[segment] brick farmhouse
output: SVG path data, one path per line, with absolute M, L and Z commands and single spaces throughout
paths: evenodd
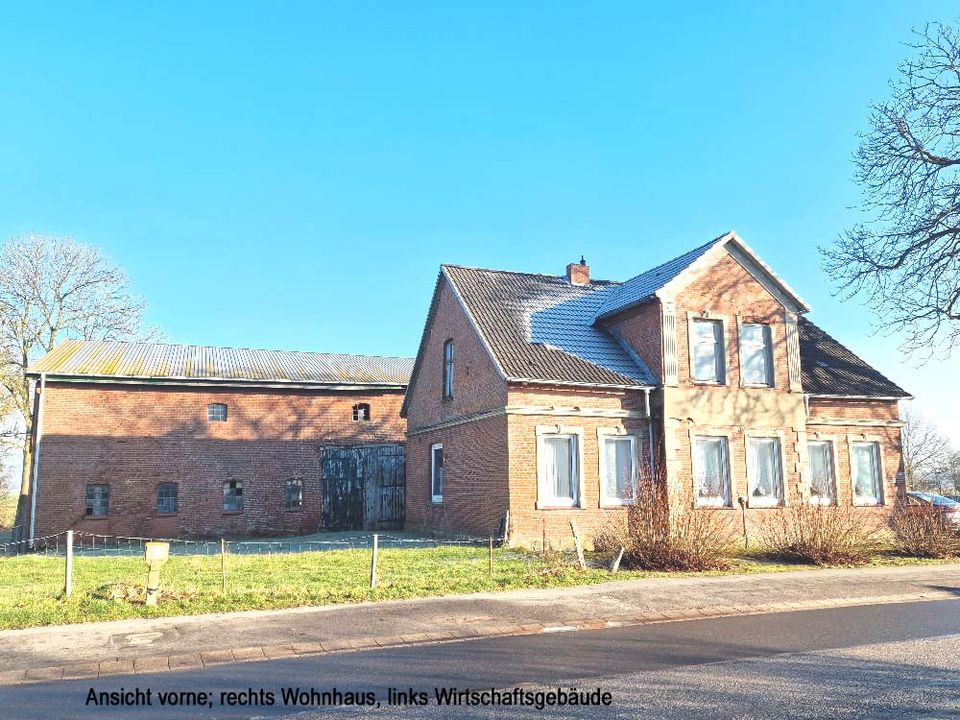
M 157 344 L 65 341 L 29 370 L 36 379 L 34 456 L 33 537 L 74 529 L 93 534 L 164 537 L 259 535 L 314 532 L 321 528 L 398 527 L 402 521 L 405 422 L 398 416 L 412 361 L 405 359 Z
M 572 519 L 587 539 L 636 500 L 646 477 L 665 484 L 671 502 L 723 509 L 739 522 L 742 501 L 748 524 L 795 502 L 854 506 L 867 519 L 882 520 L 904 490 L 898 401 L 909 395 L 804 317 L 809 306 L 733 232 L 623 282 L 594 280 L 582 259 L 557 276 L 442 265 L 415 360 L 142 343 L 64 342 L 29 370 L 36 386 L 31 536 L 38 537 L 70 528 L 111 535 L 196 536 L 308 533 L 323 529 L 400 527 L 487 536 L 504 532 L 518 545 L 568 544 Z
M 804 317 L 810 307 L 732 231 L 623 283 L 593 280 L 584 261 L 568 265 L 565 277 L 447 266 L 441 269 L 402 411 L 407 421 L 407 526 L 485 534 L 505 526 L 512 541 L 526 545 L 569 543 L 573 519 L 587 539 L 636 498 L 643 477 L 661 478 L 671 502 L 728 509 L 734 522 L 740 519 L 742 497 L 747 522 L 752 525 L 773 509 L 800 502 L 853 505 L 868 518 L 883 519 L 903 489 L 898 401 L 909 395 Z

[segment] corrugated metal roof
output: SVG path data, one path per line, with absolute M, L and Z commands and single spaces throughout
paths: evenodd
M 569 284 L 563 277 L 470 268 L 445 265 L 444 270 L 455 286 L 507 377 L 551 382 L 624 386 L 643 386 L 656 384 L 656 380 L 639 358 L 632 355 L 610 334 L 593 323 L 594 314 L 611 284 L 595 281 L 583 286 Z
M 28 374 L 35 375 L 131 379 L 201 381 L 227 381 L 300 384 L 407 385 L 414 359 L 373 356 L 151 343 L 66 340 L 29 368 Z

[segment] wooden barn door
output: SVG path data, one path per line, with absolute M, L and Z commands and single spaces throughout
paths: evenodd
M 351 447 L 325 447 L 323 453 L 323 505 L 321 529 L 328 530 L 382 529 L 401 529 L 403 524 L 405 491 L 405 449 L 403 445 L 372 445 Z

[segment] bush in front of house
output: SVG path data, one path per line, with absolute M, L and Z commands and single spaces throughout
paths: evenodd
M 867 517 L 849 505 L 816 505 L 799 498 L 788 507 L 772 510 L 761 522 L 760 547 L 769 555 L 785 561 L 825 565 L 857 565 L 867 563 L 877 551 L 881 543 L 881 529 Z
M 960 530 L 947 522 L 935 506 L 929 505 L 912 505 L 902 501 L 898 501 L 891 519 L 891 525 L 895 535 L 898 550 L 904 554 L 915 557 L 939 559 L 954 557 L 960 555 Z
M 622 546 L 624 552 L 621 566 L 625 568 L 661 571 L 703 571 L 728 569 L 730 565 L 730 552 L 738 533 L 722 512 L 713 509 L 688 507 L 679 497 L 670 503 L 665 492 L 658 491 L 648 486 L 640 495 L 635 505 L 631 505 L 625 515 L 609 523 L 597 536 L 594 543 L 597 550 L 617 554 Z

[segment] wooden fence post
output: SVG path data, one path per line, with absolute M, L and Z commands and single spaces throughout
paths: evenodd
M 377 579 L 378 544 L 378 534 L 374 533 L 372 536 L 372 553 L 370 579 L 370 588 L 375 590 Z
M 491 533 L 489 540 L 488 568 L 488 576 L 492 581 L 493 575 L 493 536 Z
M 221 588 L 222 594 L 226 594 L 226 546 L 225 539 L 221 538 L 220 543 L 221 565 Z
M 64 593 L 66 597 L 70 597 L 72 593 L 73 561 L 73 542 L 74 536 L 73 530 L 66 530 L 66 548 L 65 571 Z

